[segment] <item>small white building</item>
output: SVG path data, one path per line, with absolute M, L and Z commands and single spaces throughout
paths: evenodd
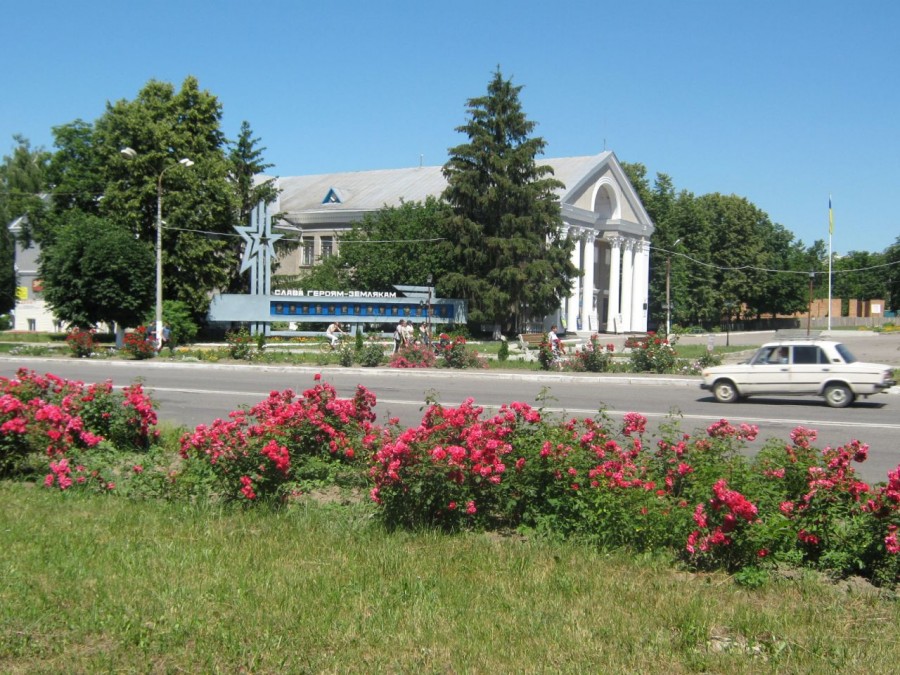
M 613 152 L 604 152 L 599 155 L 538 160 L 554 168 L 554 176 L 566 186 L 559 192 L 565 233 L 576 242 L 571 261 L 584 273 L 575 282 L 572 294 L 559 309 L 559 322 L 569 331 L 622 333 L 647 331 L 648 316 L 649 268 L 649 242 L 654 226 Z M 428 196 L 439 197 L 447 185 L 440 165 L 416 168 L 352 172 L 279 178 L 276 186 L 282 191 L 270 211 L 281 214 L 288 228 L 300 236 L 301 244 L 295 252 L 282 260 L 277 273 L 295 275 L 337 252 L 340 235 L 367 214 L 388 206 L 400 206 L 401 202 L 424 202 Z
M 39 247 L 34 243 L 29 247 L 24 247 L 20 241 L 20 234 L 28 216 L 22 216 L 9 223 L 9 229 L 15 239 L 15 262 L 17 279 L 16 296 L 16 303 L 14 311 L 13 330 L 20 331 L 58 332 L 62 330 L 60 323 L 50 311 L 43 297 L 43 287 L 38 272 Z

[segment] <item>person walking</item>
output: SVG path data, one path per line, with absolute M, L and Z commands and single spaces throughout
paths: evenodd
M 407 347 L 411 346 L 414 342 L 414 326 L 412 321 L 407 321 L 405 326 L 404 337 L 404 346 Z
M 394 348 L 393 353 L 396 353 L 400 350 L 401 346 L 405 344 L 406 334 L 406 323 L 405 319 L 401 319 L 395 329 L 393 337 L 394 339 Z

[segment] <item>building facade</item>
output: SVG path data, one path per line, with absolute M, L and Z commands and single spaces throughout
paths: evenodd
M 568 332 L 599 332 L 618 333 L 647 331 L 649 279 L 649 244 L 654 226 L 612 151 L 597 155 L 540 160 L 554 169 L 554 176 L 566 186 L 559 191 L 564 234 L 575 241 L 571 262 L 583 273 L 575 279 L 571 296 L 565 299 L 554 315 L 545 318 L 544 330 L 556 322 Z M 300 240 L 300 247 L 279 262 L 277 274 L 298 275 L 338 251 L 340 235 L 365 216 L 386 206 L 399 206 L 403 202 L 424 202 L 428 196 L 439 197 L 447 185 L 440 166 L 406 168 L 278 178 L 276 183 L 281 192 L 269 211 L 281 215 L 276 229 Z M 62 328 L 43 301 L 37 263 L 39 250 L 36 246 L 26 249 L 17 243 L 18 297 L 15 313 L 15 330 L 52 331 Z M 16 235 L 22 223 L 15 221 L 9 226 Z
M 8 226 L 15 240 L 16 303 L 13 315 L 13 330 L 33 332 L 59 332 L 62 328 L 60 323 L 49 310 L 43 296 L 43 287 L 38 270 L 39 247 L 34 242 L 27 248 L 21 243 L 20 235 L 27 216 L 23 216 L 12 221 Z
M 554 176 L 566 186 L 559 191 L 564 234 L 576 242 L 571 261 L 583 273 L 575 282 L 571 296 L 565 299 L 555 316 L 547 317 L 546 322 L 557 322 L 570 332 L 641 332 L 647 330 L 649 279 L 649 244 L 654 226 L 614 154 L 606 151 L 598 155 L 540 160 L 554 169 Z M 440 166 L 278 178 L 279 200 L 270 208 L 283 219 L 278 227 L 300 240 L 300 246 L 280 262 L 278 274 L 297 275 L 337 252 L 340 234 L 366 215 L 387 206 L 399 206 L 403 202 L 424 202 L 428 196 L 439 197 L 447 185 Z

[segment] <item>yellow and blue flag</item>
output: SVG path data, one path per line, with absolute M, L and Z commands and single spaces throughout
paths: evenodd
M 834 222 L 831 196 L 829 196 L 829 234 L 833 236 L 834 228 Z

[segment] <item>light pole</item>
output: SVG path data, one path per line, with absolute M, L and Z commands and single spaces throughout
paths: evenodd
M 671 311 L 670 288 L 671 260 L 671 251 L 669 251 L 667 255 L 666 263 L 666 333 L 667 339 L 671 332 Z M 671 248 L 673 248 L 679 244 L 682 238 L 678 238 L 672 243 Z
M 810 271 L 809 276 L 808 310 L 807 323 L 806 331 L 806 335 L 809 336 L 811 328 L 811 315 L 813 295 L 813 284 L 815 277 L 815 273 Z
M 163 340 L 163 328 L 162 309 L 163 301 L 162 278 L 162 187 L 163 176 L 168 169 L 179 165 L 187 167 L 193 166 L 194 162 L 186 157 L 166 166 L 159 173 L 157 183 L 156 247 L 156 283 L 155 314 L 155 338 L 157 351 L 161 351 Z M 134 149 L 128 147 L 121 149 L 121 154 L 130 159 L 136 158 L 138 154 Z
M 426 325 L 428 333 L 430 340 L 431 334 L 431 309 L 432 289 L 433 275 L 429 274 L 427 278 L 428 288 L 428 295 L 426 313 Z
M 723 304 L 726 311 L 726 346 L 730 346 L 730 330 L 731 324 L 732 310 L 737 304 L 733 301 L 725 301 Z

